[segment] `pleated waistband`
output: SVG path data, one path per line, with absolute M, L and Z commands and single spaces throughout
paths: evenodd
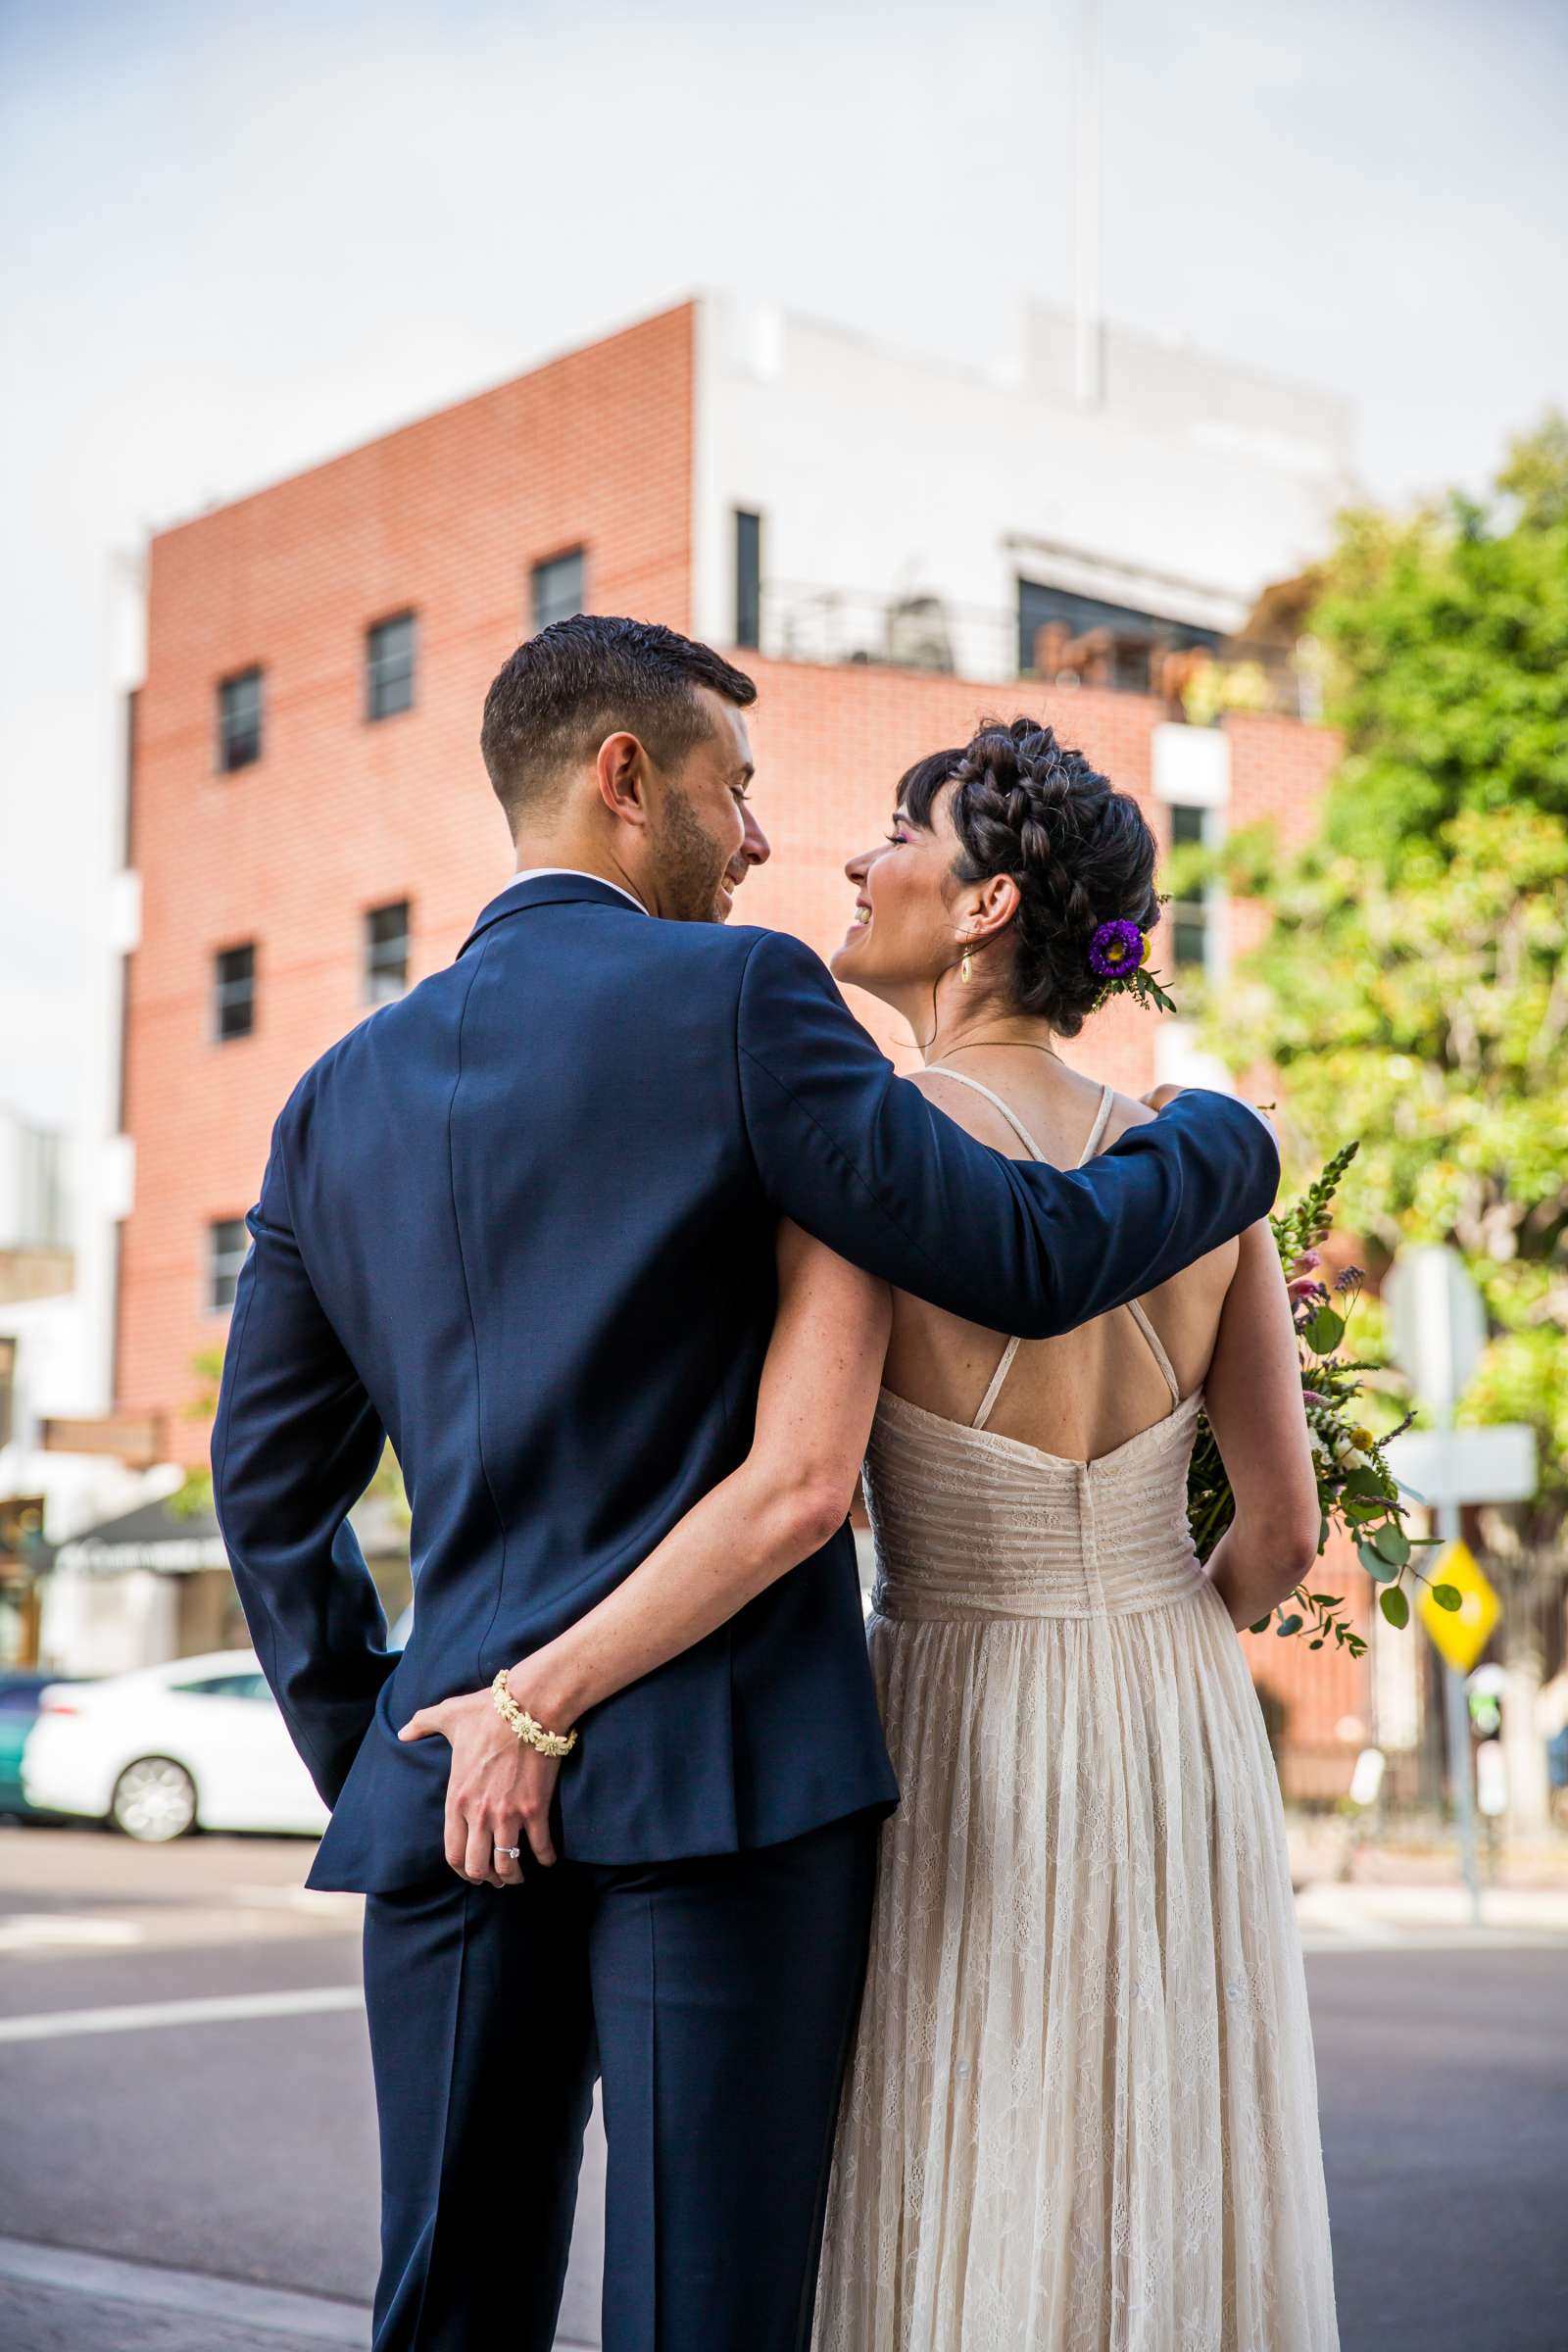
M 878 1615 L 895 1622 L 984 1622 L 1118 1617 L 1170 1606 L 1203 1590 L 1207 1579 L 1190 1547 L 1185 1554 L 1171 1551 L 1141 1559 L 1122 1556 L 1107 1566 L 1091 1559 L 1048 1564 L 989 1563 L 962 1570 L 922 1561 L 917 1564 L 880 1560 L 872 1603 Z

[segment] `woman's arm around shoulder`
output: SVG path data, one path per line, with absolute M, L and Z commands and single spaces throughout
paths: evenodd
M 1288 1596 L 1317 1557 L 1320 1506 L 1301 1392 L 1298 1350 L 1286 1284 L 1267 1221 L 1250 1227 L 1241 1237 L 1236 1270 L 1224 1299 L 1214 1350 L 1204 1384 L 1204 1408 L 1235 1495 L 1235 1518 L 1211 1556 L 1207 1569 L 1238 1629 L 1252 1624 Z

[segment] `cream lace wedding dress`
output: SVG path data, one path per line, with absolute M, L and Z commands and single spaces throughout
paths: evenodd
M 1309 2024 L 1277 1786 L 1255 1695 L 1228 1614 L 1192 1553 L 1184 1488 L 1200 1397 L 1182 1398 L 1160 1341 L 1140 1306 L 1129 1308 L 1172 1391 L 1168 1417 L 1087 1465 L 986 1430 L 1015 1351 L 1011 1341 L 971 1428 L 882 1392 L 864 1472 L 878 1565 L 871 1654 L 903 1805 L 884 1830 L 867 1988 L 838 2133 L 816 2320 L 815 2352 L 1333 2352 L 1338 2343 Z M 1098 1149 L 1112 1099 L 1108 1087 L 1079 1165 Z M 1001 1099 L 964 1077 L 999 1107 L 1033 1155 L 1043 1156 Z

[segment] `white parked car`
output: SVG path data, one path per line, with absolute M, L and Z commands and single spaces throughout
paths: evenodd
M 30 1806 L 108 1820 L 140 1841 L 165 1842 L 195 1828 L 320 1835 L 329 1818 L 291 1740 L 253 1651 L 240 1649 L 175 1660 L 87 1684 L 54 1684 L 43 1690 L 22 1758 L 23 1787 Z

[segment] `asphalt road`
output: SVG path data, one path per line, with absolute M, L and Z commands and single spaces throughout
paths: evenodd
M 208 1838 L 155 1853 L 91 1832 L 0 1831 L 0 2343 L 15 2352 L 285 2352 L 325 2342 L 363 2345 L 375 2262 L 376 2157 L 353 1901 L 299 1893 L 307 1849 L 291 1841 Z M 1456 1949 L 1396 1941 L 1361 1950 L 1352 1938 L 1308 1955 L 1345 2352 L 1566 2352 L 1568 2327 L 1568 1942 L 1541 1939 Z M 598 2139 L 592 2144 L 562 2343 L 596 2343 Z

